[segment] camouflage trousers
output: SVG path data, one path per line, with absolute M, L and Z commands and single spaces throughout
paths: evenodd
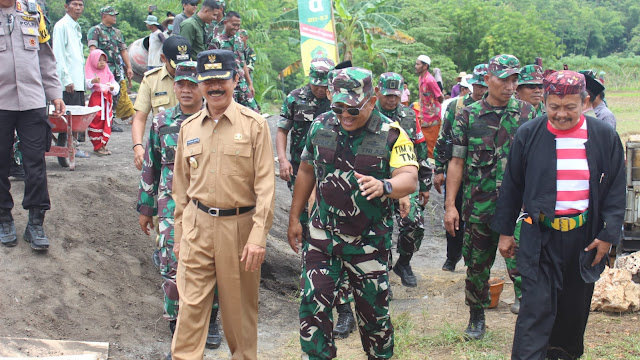
M 234 100 L 238 103 L 247 107 L 257 112 L 260 112 L 260 108 L 251 92 L 245 78 L 241 78 L 238 83 L 234 91 Z
M 493 266 L 495 260 L 499 237 L 499 234 L 491 230 L 488 224 L 465 222 L 464 236 L 462 253 L 467 267 L 467 276 L 465 282 L 465 304 L 473 308 L 487 308 L 490 304 L 489 281 L 491 267 Z
M 174 218 L 162 217 L 158 217 L 158 244 L 160 251 L 160 273 L 163 279 L 162 289 L 164 296 L 164 312 L 163 317 L 167 320 L 176 320 L 178 315 L 179 305 L 179 297 L 176 282 L 176 277 L 178 261 L 173 250 L 174 242 Z M 217 286 L 214 293 L 213 309 L 219 308 L 218 299 Z
M 419 250 L 424 236 L 424 228 L 423 207 L 418 203 L 419 197 L 417 191 L 410 195 L 410 213 L 404 218 L 400 215 L 399 200 L 394 200 L 394 210 L 395 218 L 399 228 L 399 233 L 397 243 L 397 252 L 402 256 L 411 255 Z M 340 288 L 338 304 L 345 304 L 354 301 L 346 274 L 340 282 Z M 390 252 L 389 265 L 392 266 L 392 252 Z
M 516 262 L 517 255 L 519 251 L 519 243 L 520 233 L 522 225 L 522 220 L 519 220 L 516 224 L 514 235 L 515 242 L 516 246 L 515 252 L 516 254 L 516 258 L 505 258 L 505 261 L 508 274 L 514 285 L 514 289 L 515 295 L 518 299 L 522 299 L 522 289 L 521 291 L 522 283 L 522 279 L 517 269 Z
M 365 244 L 383 243 L 387 240 L 377 237 L 363 238 L 340 235 L 328 230 L 324 230 L 310 227 L 311 242 L 304 242 L 303 248 L 302 291 L 299 315 L 300 319 L 300 338 L 302 351 L 308 359 L 332 359 L 336 357 L 337 351 L 333 336 L 333 309 L 338 293 L 338 286 L 345 273 L 348 277 L 355 301 L 355 310 L 363 349 L 369 356 L 377 358 L 391 358 L 393 354 L 394 339 L 393 330 L 389 313 L 389 299 L 388 250 Z M 313 245 L 317 242 L 334 243 L 330 254 Z

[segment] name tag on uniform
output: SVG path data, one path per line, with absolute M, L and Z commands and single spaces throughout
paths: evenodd
M 165 91 L 161 92 L 158 92 L 154 93 L 154 96 L 160 96 L 169 94 Z
M 191 145 L 199 143 L 200 139 L 198 138 L 194 138 L 196 139 L 191 139 L 187 141 L 187 145 Z

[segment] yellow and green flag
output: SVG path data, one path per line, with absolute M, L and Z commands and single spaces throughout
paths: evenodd
M 308 75 L 311 61 L 313 58 L 323 57 L 331 59 L 338 64 L 338 54 L 336 44 L 336 40 L 334 22 L 332 15 L 332 0 L 298 0 L 299 23 L 301 38 L 301 57 L 305 75 Z

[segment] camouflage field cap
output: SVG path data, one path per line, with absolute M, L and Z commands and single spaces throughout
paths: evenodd
M 542 67 L 538 65 L 525 65 L 520 71 L 518 85 L 525 84 L 542 84 L 544 79 Z
M 484 78 L 488 71 L 488 65 L 486 64 L 479 64 L 474 67 L 473 73 L 471 79 L 467 80 L 468 84 L 472 84 L 471 85 L 475 84 L 487 87 Z
M 195 83 L 198 83 L 197 76 L 198 72 L 197 71 L 197 62 L 193 61 L 185 61 L 177 64 L 175 71 L 175 75 L 174 82 L 177 82 L 183 80 L 188 80 Z
M 359 105 L 366 99 L 372 96 L 374 88 L 372 82 L 372 75 L 371 71 L 357 67 L 348 67 L 350 68 L 341 69 L 335 72 L 332 77 L 331 87 L 330 91 L 332 96 L 331 101 L 332 105 L 339 102 L 344 103 L 348 106 L 355 107 Z
M 378 86 L 379 90 L 382 95 L 392 95 L 401 96 L 402 94 L 404 81 L 401 75 L 393 72 L 388 72 L 380 75 Z
M 242 29 L 238 30 L 236 34 L 239 36 L 243 36 L 248 37 L 248 31 L 245 29 Z
M 115 7 L 109 6 L 105 6 L 100 9 L 100 14 L 105 15 L 117 15 L 120 13 L 113 8 Z
M 586 90 L 585 76 L 577 72 L 566 70 L 561 70 L 548 75 L 543 82 L 544 90 L 545 94 L 552 95 L 559 95 L 560 97 L 571 94 L 579 94 Z
M 518 74 L 520 71 L 520 62 L 515 56 L 507 54 L 501 54 L 503 55 L 498 55 L 490 59 L 488 65 L 488 72 L 490 72 L 494 75 L 500 78 L 506 78 L 514 74 Z
M 309 83 L 313 85 L 320 86 L 328 86 L 328 74 L 334 69 L 335 65 L 334 61 L 330 59 L 326 58 L 316 58 L 311 60 L 309 75 Z

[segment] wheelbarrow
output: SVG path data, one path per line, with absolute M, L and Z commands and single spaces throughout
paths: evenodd
M 50 151 L 45 153 L 46 156 L 57 156 L 59 164 L 63 167 L 69 167 L 70 172 L 75 170 L 75 150 L 73 136 L 73 132 L 85 132 L 95 116 L 101 109 L 99 106 L 91 107 L 67 105 L 65 114 L 59 117 L 52 116 L 53 107 L 49 107 L 49 120 L 53 126 L 51 132 L 59 134 L 55 140 L 55 145 L 51 146 Z

